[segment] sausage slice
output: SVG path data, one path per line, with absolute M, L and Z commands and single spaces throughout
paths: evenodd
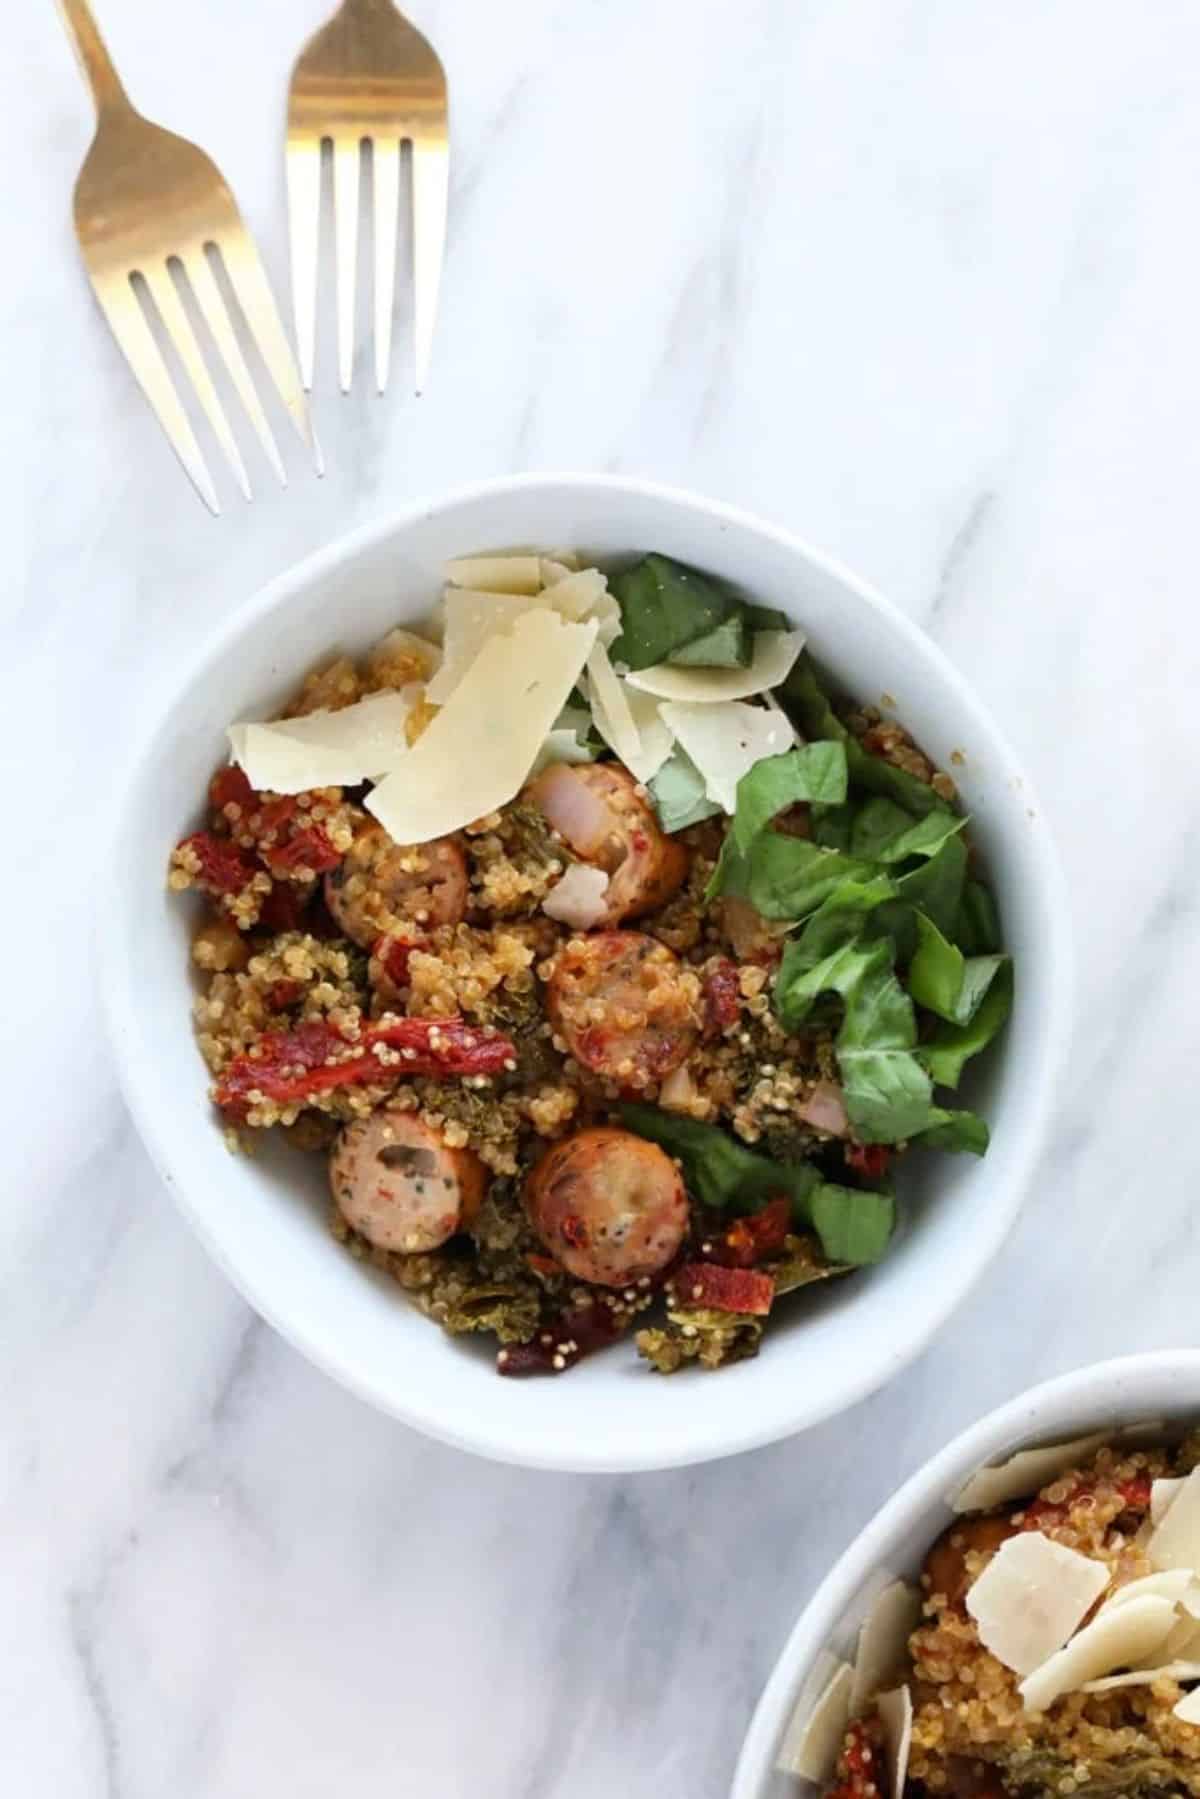
M 613 925 L 660 909 L 682 885 L 688 871 L 688 856 L 682 845 L 663 832 L 653 811 L 632 774 L 617 762 L 576 765 L 554 763 L 541 772 L 525 790 L 525 797 L 540 810 L 578 858 L 606 871 L 610 878 L 602 924 Z
M 570 940 L 559 954 L 547 991 L 547 1010 L 577 1063 L 626 1089 L 642 1090 L 657 1085 L 685 1061 L 698 1040 L 704 1013 L 698 975 L 681 963 L 674 953 L 649 935 L 634 931 L 605 931 Z
M 688 1202 L 679 1169 L 659 1146 L 618 1128 L 596 1127 L 580 1131 L 554 1145 L 529 1174 L 523 1200 L 532 1226 L 549 1252 L 578 1280 L 617 1288 L 662 1270 L 677 1256 L 688 1227 Z
M 465 914 L 468 894 L 468 872 L 463 848 L 453 837 L 415 846 L 397 845 L 380 824 L 370 824 L 360 831 L 344 860 L 325 877 L 325 900 L 342 933 L 369 950 L 381 936 L 392 933 L 397 924 L 414 924 L 424 927 L 459 923 Z
M 487 1178 L 484 1164 L 469 1150 L 451 1147 L 414 1112 L 386 1106 L 345 1128 L 335 1145 L 330 1158 L 330 1178 L 335 1201 L 349 1224 L 376 1247 L 403 1254 L 434 1250 L 472 1222 L 482 1202 Z

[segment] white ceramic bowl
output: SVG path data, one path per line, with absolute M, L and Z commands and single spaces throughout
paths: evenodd
M 967 1429 L 907 1482 L 838 1561 L 801 1615 L 777 1663 L 753 1717 L 735 1772 L 731 1799 L 794 1799 L 809 1788 L 795 1777 L 775 1771 L 777 1752 L 796 1704 L 815 1700 L 827 1676 L 826 1654 L 851 1660 L 860 1626 L 875 1594 L 896 1577 L 915 1579 L 928 1549 L 953 1518 L 948 1501 L 975 1469 L 1003 1459 L 1019 1449 L 1143 1423 L 1161 1423 L 1166 1428 L 1194 1425 L 1200 1417 L 1200 1350 L 1175 1350 L 1138 1355 L 1088 1366 L 1034 1388 Z
M 700 1461 L 767 1443 L 837 1412 L 889 1380 L 923 1345 L 981 1275 L 1012 1223 L 1049 1117 L 1067 1026 L 1067 915 L 1052 844 L 1031 788 L 1003 738 L 960 677 L 916 626 L 851 576 L 788 535 L 709 501 L 629 480 L 530 476 L 471 487 L 350 536 L 280 578 L 238 612 L 180 678 L 139 749 L 123 791 L 102 895 L 102 965 L 112 1036 L 128 1104 L 161 1175 L 212 1254 L 249 1301 L 298 1348 L 357 1394 L 441 1440 L 510 1462 L 574 1470 L 632 1471 Z M 894 695 L 899 715 L 938 762 L 964 755 L 956 772 L 991 872 L 1018 971 L 1018 1005 L 1002 1044 L 970 1096 L 992 1121 L 993 1147 L 985 1160 L 929 1154 L 905 1165 L 904 1231 L 881 1267 L 790 1305 L 757 1359 L 709 1376 L 652 1377 L 628 1346 L 589 1360 L 563 1380 L 502 1381 L 481 1344 L 449 1340 L 387 1284 L 338 1251 L 327 1235 L 320 1171 L 303 1156 L 230 1157 L 205 1098 L 206 1077 L 189 1029 L 188 906 L 168 897 L 164 875 L 171 846 L 195 821 L 229 721 L 271 709 L 311 664 L 337 646 L 361 651 L 395 624 L 426 612 L 448 556 L 517 545 L 576 547 L 601 560 L 655 548 L 727 579 L 803 623 L 820 658 L 862 699 Z

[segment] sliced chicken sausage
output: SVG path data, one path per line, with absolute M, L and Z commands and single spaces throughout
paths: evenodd
M 650 805 L 630 772 L 617 762 L 576 765 L 554 763 L 541 772 L 525 790 L 525 797 L 538 808 L 577 858 L 609 873 L 609 883 L 601 925 L 612 925 L 653 912 L 663 906 L 682 886 L 688 870 L 688 855 L 682 845 L 663 832 Z
M 617 1128 L 596 1127 L 583 1130 L 554 1145 L 530 1173 L 523 1196 L 530 1222 L 548 1251 L 577 1279 L 605 1286 L 621 1287 L 666 1268 L 681 1248 L 688 1224 L 688 1202 L 679 1169 L 661 1147 Z
M 700 978 L 655 938 L 637 931 L 605 931 L 569 940 L 558 956 L 547 992 L 547 1012 L 570 1053 L 580 1065 L 630 1091 L 655 1087 L 685 1061 L 698 1040 L 704 1018 Z
M 470 1150 L 451 1147 L 415 1113 L 385 1106 L 345 1128 L 332 1151 L 329 1172 L 335 1201 L 348 1223 L 378 1248 L 401 1253 L 431 1252 L 470 1224 L 482 1203 L 487 1177 L 484 1165 Z
M 424 928 L 457 923 L 464 917 L 468 894 L 468 874 L 464 851 L 454 838 L 443 838 L 418 846 L 397 845 L 380 824 L 372 824 L 360 831 L 345 859 L 325 877 L 325 902 L 342 932 L 368 950 L 381 936 L 394 932 L 397 926 L 416 925 Z

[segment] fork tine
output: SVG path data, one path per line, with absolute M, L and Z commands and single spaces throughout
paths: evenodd
M 398 140 L 383 140 L 376 138 L 373 143 L 374 256 L 375 268 L 375 313 L 374 334 L 377 392 L 384 393 L 389 379 L 397 253 L 400 167 L 400 145 Z
M 311 391 L 315 364 L 316 308 L 321 198 L 322 151 L 320 139 L 289 138 L 286 155 L 293 307 L 302 381 L 305 389 Z
M 337 302 L 339 375 L 342 392 L 348 392 L 352 382 L 354 352 L 357 244 L 359 222 L 361 146 L 359 140 L 342 137 L 335 140 L 333 152 L 334 204 L 337 275 Z
M 227 276 L 266 367 L 302 441 L 312 450 L 318 474 L 324 472 L 323 458 L 311 421 L 304 390 L 264 268 L 249 234 L 244 229 L 227 231 L 216 241 Z
M 448 150 L 444 141 L 413 139 L 412 173 L 415 372 L 416 393 L 423 391 L 430 361 L 445 240 L 448 193 Z
M 184 260 L 184 266 L 197 301 L 224 362 L 231 381 L 248 415 L 264 451 L 282 486 L 287 486 L 287 476 L 275 439 L 263 410 L 231 322 L 227 306 L 219 289 L 203 247 L 197 247 Z
M 184 469 L 212 514 L 219 515 L 220 508 L 212 481 L 187 416 L 179 400 L 172 378 L 128 276 L 91 274 L 92 284 L 98 301 L 133 372 Z
M 142 273 L 169 337 L 191 381 L 197 397 L 245 498 L 252 499 L 252 493 L 243 460 L 211 378 L 170 268 L 166 263 L 158 265 L 147 262 Z

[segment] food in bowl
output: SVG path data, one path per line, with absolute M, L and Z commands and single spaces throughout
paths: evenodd
M 821 1787 L 825 1799 L 944 1794 L 951 1799 L 1020 1799 L 1046 1794 L 1088 1799 L 1200 1793 L 1200 1430 L 1171 1446 L 1143 1447 L 1144 1431 L 1093 1437 L 1018 1454 L 970 1479 L 955 1501 L 956 1518 L 926 1553 L 918 1588 L 896 1583 L 880 1593 L 860 1632 L 856 1664 L 837 1664 L 815 1706 L 795 1719 L 780 1764 Z
M 891 1167 L 910 1146 L 984 1153 L 987 1125 L 938 1099 L 1004 1025 L 1013 974 L 953 786 L 888 713 L 829 695 L 788 619 L 653 553 L 612 576 L 560 555 L 471 558 L 455 563 L 428 633 L 394 630 L 361 659 L 336 656 L 308 677 L 278 719 L 231 725 L 232 762 L 212 777 L 205 823 L 176 846 L 169 881 L 205 899 L 191 954 L 203 986 L 195 1016 L 217 1110 L 240 1145 L 269 1130 L 329 1162 L 335 1236 L 401 1284 L 448 1331 L 493 1333 L 503 1374 L 557 1373 L 635 1327 L 638 1349 L 653 1368 L 718 1367 L 755 1353 L 778 1303 L 799 1287 L 879 1261 L 896 1229 Z

